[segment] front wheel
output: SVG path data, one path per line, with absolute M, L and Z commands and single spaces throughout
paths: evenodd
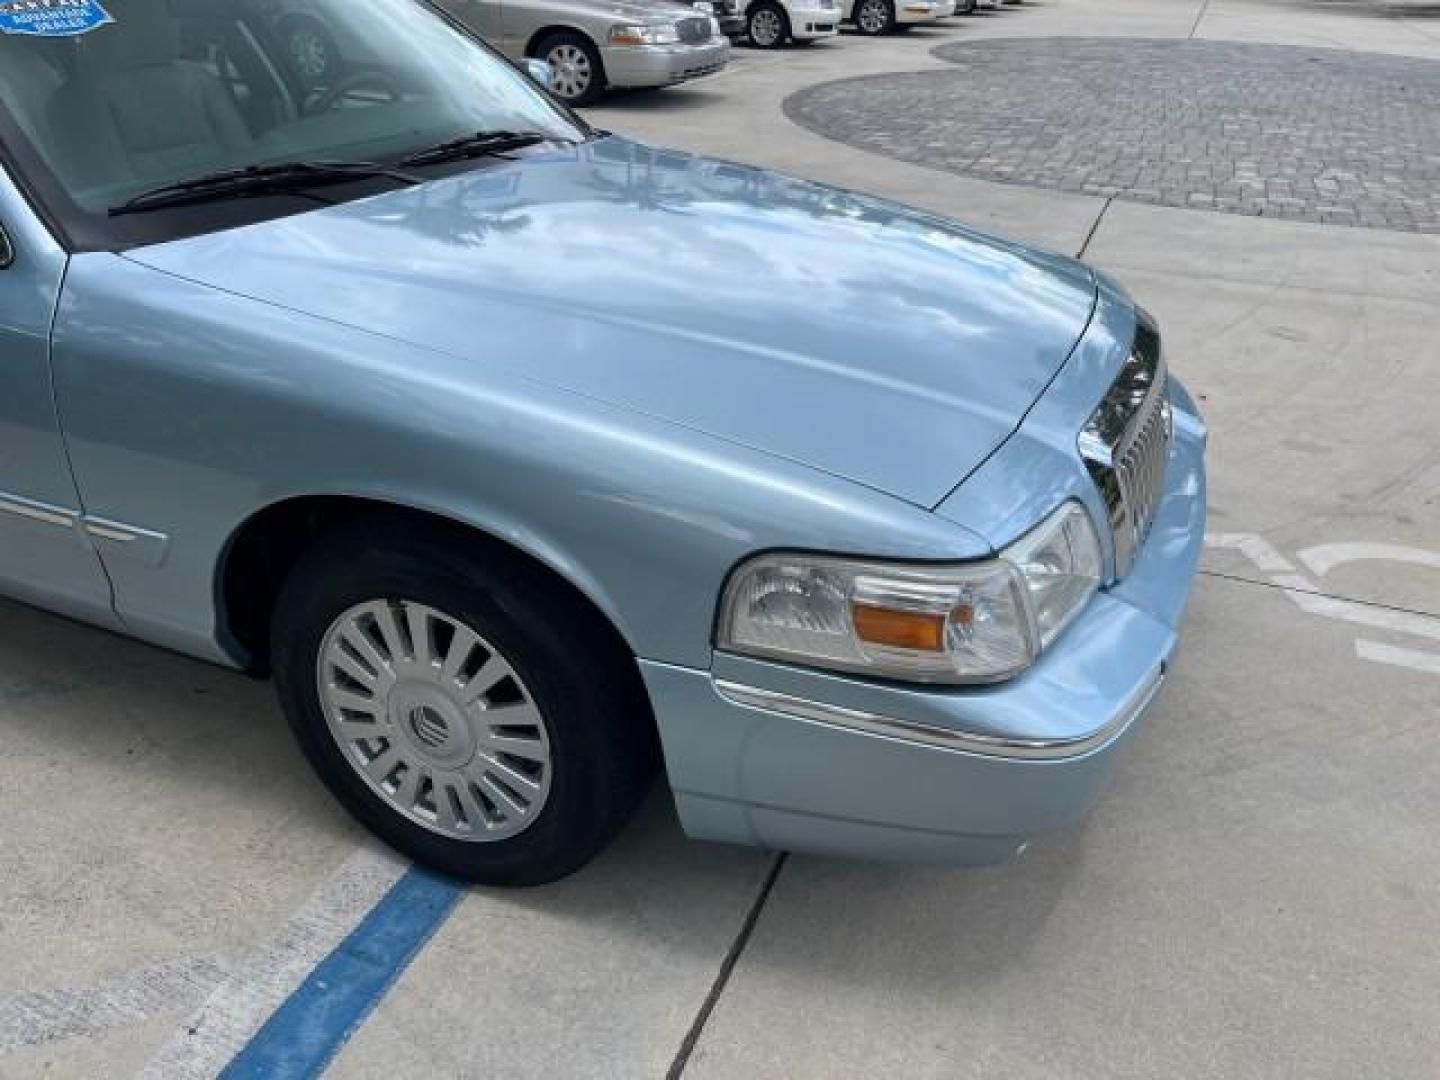
M 603 62 L 597 49 L 589 39 L 577 33 L 568 32 L 552 35 L 540 43 L 535 54 L 548 63 L 552 73 L 551 93 L 569 105 L 580 106 L 590 104 L 600 96 L 606 84 Z
M 747 33 L 750 41 L 755 47 L 763 49 L 773 49 L 782 46 L 790 35 L 790 26 L 785 12 L 778 4 L 767 2 L 752 4 L 747 14 Z
M 859 0 L 855 12 L 855 25 L 859 32 L 867 36 L 879 36 L 891 31 L 895 26 L 895 10 L 891 0 Z
M 355 817 L 399 851 L 453 876 L 490 885 L 520 885 L 550 882 L 581 867 L 604 846 L 634 810 L 648 778 L 654 750 L 641 690 L 626 666 L 632 664 L 592 612 L 547 573 L 488 545 L 473 552 L 449 533 L 382 527 L 355 527 L 305 554 L 287 581 L 274 614 L 272 659 L 279 695 L 301 748 L 328 788 Z

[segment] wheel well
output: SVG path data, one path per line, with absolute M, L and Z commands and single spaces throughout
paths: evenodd
M 598 46 L 588 34 L 571 26 L 563 25 L 552 25 L 540 29 L 534 33 L 527 43 L 525 49 L 525 55 L 531 57 L 536 56 L 540 44 L 548 37 L 559 34 L 567 34 L 576 35 L 585 39 L 598 49 Z
M 300 557 L 323 536 L 362 520 L 400 521 L 448 532 L 472 550 L 487 550 L 528 563 L 562 586 L 594 617 L 597 628 L 611 640 L 617 656 L 625 658 L 639 694 L 648 702 L 631 647 L 610 619 L 580 588 L 533 556 L 487 532 L 434 513 L 363 498 L 340 496 L 306 496 L 280 502 L 256 513 L 233 534 L 222 555 L 216 579 L 218 619 L 221 641 L 252 675 L 268 675 L 271 615 L 283 584 Z

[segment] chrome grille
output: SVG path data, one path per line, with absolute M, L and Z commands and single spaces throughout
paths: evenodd
M 687 18 L 679 21 L 677 30 L 680 41 L 688 44 L 706 42 L 710 36 L 710 20 L 706 18 Z
M 1079 436 L 1079 450 L 1107 505 L 1111 520 L 1117 578 L 1126 575 L 1151 529 L 1160 504 L 1173 433 L 1167 379 L 1158 333 L 1152 321 L 1142 313 L 1132 350 L 1115 381 Z
M 1115 459 L 1115 468 L 1118 473 L 1128 510 L 1136 548 L 1143 544 L 1153 523 L 1162 494 L 1165 468 L 1169 455 L 1168 389 L 1164 386 L 1163 373 L 1158 392 L 1151 402 L 1148 414 L 1141 418 L 1134 434 Z

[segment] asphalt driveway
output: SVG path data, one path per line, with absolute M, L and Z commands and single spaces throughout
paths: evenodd
M 945 108 L 949 133 L 899 160 L 824 118 L 798 126 L 793 101 L 845 100 L 825 86 L 850 78 L 924 79 L 947 102 L 979 91 L 953 53 L 1022 40 L 1121 38 L 1343 51 L 1344 70 L 1440 72 L 1440 19 L 1401 4 L 1164 0 L 1047 0 L 877 42 L 852 37 L 773 55 L 742 51 L 730 71 L 686 88 L 617 98 L 590 112 L 595 123 L 624 133 L 893 196 L 1088 258 L 1121 278 L 1165 327 L 1170 363 L 1201 401 L 1212 427 L 1210 543 L 1173 681 L 1086 828 L 1039 841 L 1021 864 L 985 872 L 865 865 L 688 843 L 661 790 L 615 848 L 571 881 L 529 892 L 465 891 L 332 1063 L 339 1077 L 1034 1077 L 1434 1077 L 1440 1056 L 1440 645 L 1440 393 L 1440 238 L 1398 221 L 1295 221 L 1283 212 L 1131 198 L 1119 183 L 1090 194 L 1049 157 L 1033 183 L 950 166 L 967 110 Z M 216 1074 L 383 902 L 408 868 L 366 840 L 310 777 L 265 685 L 14 606 L 0 608 L 0 1078 Z M 990 158 L 1031 151 L 1023 129 L 1054 89 L 1018 64 L 999 110 L 982 101 Z M 864 102 L 865 132 L 911 131 L 914 104 L 895 92 Z M 1207 184 L 1244 154 L 1206 145 Z

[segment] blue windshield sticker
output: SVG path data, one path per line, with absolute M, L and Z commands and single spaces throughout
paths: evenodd
M 112 16 L 95 0 L 0 0 L 0 34 L 16 36 L 69 37 L 88 33 L 113 22 Z

